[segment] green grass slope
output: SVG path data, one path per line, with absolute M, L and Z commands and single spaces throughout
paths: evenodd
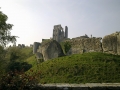
M 49 60 L 38 65 L 35 65 L 35 63 L 33 68 L 32 68 L 36 73 L 36 71 L 41 72 L 40 79 L 39 83 L 103 83 L 101 82 L 107 83 L 107 82 L 111 83 L 115 83 L 120 82 L 120 56 L 116 55 L 107 54 L 103 53 L 99 53 L 95 52 L 93 53 L 75 54 L 76 55 L 67 56 L 54 59 L 50 60 Z

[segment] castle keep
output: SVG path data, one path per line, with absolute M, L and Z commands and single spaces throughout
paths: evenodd
M 55 25 L 53 31 L 53 40 L 56 40 L 58 42 L 64 41 L 63 40 L 68 38 L 68 28 L 69 27 L 65 26 L 65 33 L 61 25 Z
M 68 38 L 68 28 L 69 27 L 65 26 L 65 33 L 61 25 L 60 24 L 58 25 L 54 25 L 53 30 L 53 35 L 52 40 L 57 40 L 55 41 L 60 42 Z M 33 54 L 37 53 L 37 51 L 39 47 L 40 45 L 41 47 L 41 43 L 37 42 L 34 42 L 33 47 Z M 43 42 L 46 40 L 51 40 L 49 39 L 42 39 L 42 43 Z

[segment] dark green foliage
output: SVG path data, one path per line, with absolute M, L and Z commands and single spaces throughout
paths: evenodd
M 41 72 L 41 77 L 40 82 L 43 83 L 104 83 L 119 83 L 120 81 L 120 56 L 118 55 L 114 55 L 110 54 L 100 53 L 95 52 L 93 53 L 75 54 L 76 55 L 67 56 L 58 58 L 44 62 L 40 64 L 39 65 L 39 69 L 42 73 Z M 38 69 L 38 67 L 33 67 L 34 70 Z
M 27 55 L 23 52 L 21 48 L 17 47 L 12 47 L 8 49 L 7 52 L 7 58 L 11 61 L 20 61 L 21 59 L 21 61 L 26 58 Z
M 1 45 L 0 48 L 0 61 L 3 61 L 5 56 L 5 51 L 3 47 Z
M 6 56 L 7 60 L 14 61 L 18 61 L 22 62 L 23 61 L 29 57 L 33 55 L 32 52 L 32 48 L 27 47 L 23 48 L 15 47 L 11 47 L 6 50 L 7 51 Z
M 31 53 L 32 49 L 30 48 L 26 48 L 22 49 L 24 48 L 14 47 L 10 47 L 12 48 L 7 49 L 7 55 L 6 56 L 8 61 L 9 61 L 6 71 L 12 71 L 16 70 L 21 71 L 19 70 L 24 69 L 24 71 L 26 71 L 32 67 L 32 65 L 27 63 L 28 62 L 23 62 L 26 61 L 24 60 L 28 58 L 27 57 L 31 56 Z
M 66 54 L 70 49 L 71 48 L 71 44 L 68 42 L 62 42 L 60 43 L 64 53 Z
M 5 71 L 7 65 L 6 58 L 5 59 L 6 52 L 2 46 L 0 46 L 0 73 L 6 72 Z M 1 76 L 1 75 L 0 74 L 0 76 Z
M 0 90 L 38 90 L 41 88 L 37 86 L 38 82 L 38 78 L 36 78 L 40 76 L 40 72 L 37 72 L 31 75 L 28 73 L 29 74 L 24 73 L 24 71 L 23 70 L 19 71 L 15 70 L 17 71 L 12 72 L 14 71 L 10 71 L 10 72 L 3 75 L 0 80 Z M 29 71 L 32 73 L 33 71 L 34 70 Z
M 34 57 L 32 53 L 32 48 L 27 47 L 25 48 L 12 47 L 8 49 L 5 50 L 1 47 L 0 46 L 1 51 L 3 51 L 1 52 L 0 53 L 0 57 L 3 54 L 5 56 L 4 59 L 1 60 L 4 61 L 0 63 L 0 90 L 38 90 L 37 84 L 39 79 L 36 77 L 39 77 L 40 73 L 37 72 L 31 75 L 28 72 L 26 75 L 25 71 L 29 70 L 32 66 L 35 61 L 33 57 Z M 32 73 L 33 71 L 34 70 L 29 71 Z M 3 52 L 5 52 L 5 53 L 1 53 Z M 31 62 L 32 60 L 32 64 Z M 36 65 L 35 63 L 34 65 Z
M 19 71 L 22 69 L 24 69 L 24 71 L 26 71 L 32 67 L 32 64 L 27 62 L 27 60 L 26 62 L 27 58 L 33 55 L 32 52 L 32 48 L 28 47 L 22 48 L 16 47 L 12 47 L 5 50 L 3 47 L 0 47 L 0 68 L 1 74 L 0 75 L 1 77 L 2 73 L 5 73 L 9 71 L 14 71 L 15 69 Z M 33 61 L 35 61 L 34 59 Z
M 70 43 L 69 42 L 65 42 L 64 46 L 65 48 L 65 53 L 67 53 L 71 47 Z
M 23 68 L 25 72 L 26 71 L 29 70 L 32 66 L 33 65 L 26 63 L 28 62 L 17 62 L 11 61 L 8 66 L 8 70 L 6 71 L 16 71 L 14 70 L 21 71 Z
M 7 15 L 6 15 L 0 11 L 0 90 L 32 90 L 36 88 L 35 85 L 37 85 L 37 80 L 36 76 L 39 77 L 36 75 L 40 75 L 38 72 L 31 75 L 28 73 L 29 74 L 25 74 L 25 71 L 26 71 L 32 67 L 32 65 L 27 63 L 28 62 L 24 62 L 28 57 L 32 56 L 32 49 L 28 49 L 28 52 L 26 49 L 26 51 L 21 48 L 15 47 L 10 48 L 6 49 L 5 48 L 8 43 L 10 43 L 10 42 L 15 44 L 17 36 L 11 36 L 11 30 L 13 25 L 8 23 L 7 24 L 7 19 L 8 19 Z M 10 73 L 9 73 L 5 71 L 10 71 Z M 23 70 L 24 68 L 24 71 L 21 72 L 21 70 Z
M 5 16 L 4 12 L 3 14 L 2 11 L 0 11 L 0 67 L 1 73 L 4 73 L 8 63 L 9 62 L 7 58 L 8 57 L 6 52 L 8 51 L 6 50 L 5 49 L 6 45 L 11 42 L 11 43 L 15 43 L 16 41 L 17 36 L 11 36 L 11 30 L 13 25 L 8 23 L 7 22 L 8 18 L 6 14 Z

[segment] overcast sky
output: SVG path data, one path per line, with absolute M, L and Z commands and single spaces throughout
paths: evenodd
M 7 22 L 12 24 L 14 25 L 11 33 L 14 35 L 19 36 L 19 38 L 17 40 L 17 44 L 22 44 L 29 45 L 34 43 L 32 42 L 41 42 L 42 38 L 45 39 L 52 37 L 53 30 L 53 26 L 56 25 L 61 24 L 64 29 L 66 25 L 67 27 L 68 25 L 68 37 L 71 38 L 81 36 L 87 34 L 90 38 L 90 35 L 97 37 L 102 37 L 109 34 L 113 33 L 117 31 L 120 31 L 120 0 L 0 0 L 0 7 L 1 7 L 0 11 L 1 11 L 8 16 L 8 20 Z

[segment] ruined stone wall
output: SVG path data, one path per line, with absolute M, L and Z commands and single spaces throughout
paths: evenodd
M 56 58 L 64 55 L 63 51 L 60 45 L 57 41 L 53 40 L 50 40 L 46 42 L 42 42 L 41 46 L 38 47 L 40 48 L 36 51 L 42 54 L 40 55 L 44 55 L 43 56 L 44 61 L 46 61 L 50 59 Z M 41 58 L 41 57 L 40 56 L 40 58 Z
M 62 42 L 69 42 L 71 44 L 71 48 L 70 49 L 67 53 L 67 55 L 82 53 L 91 52 L 100 52 L 113 54 L 118 55 L 120 55 L 120 32 L 116 32 L 118 33 L 114 33 L 109 35 L 104 36 L 103 39 L 99 37 L 99 38 L 94 37 L 88 38 L 90 37 L 79 37 L 71 39 L 66 39 Z M 36 42 L 34 42 L 33 49 L 33 53 L 35 54 L 36 52 L 40 52 L 37 54 L 41 54 L 37 57 L 41 58 L 45 59 L 43 60 L 45 61 L 49 59 L 56 58 L 60 56 L 63 56 L 64 55 L 60 45 L 59 44 L 56 40 L 47 40 L 49 41 L 45 40 L 47 41 L 42 42 L 41 46 L 40 43 Z M 43 56 L 43 57 L 41 56 L 42 54 Z
M 104 36 L 102 40 L 102 38 L 94 38 L 96 37 L 90 38 L 75 38 L 68 40 L 63 41 L 65 42 L 69 42 L 71 44 L 71 48 L 68 52 L 68 55 L 73 54 L 81 53 L 90 52 L 100 52 L 113 54 L 118 55 L 120 55 L 120 32 L 118 32 L 108 35 Z
M 38 42 L 34 42 L 33 47 L 33 54 L 35 54 L 36 53 L 38 48 L 40 45 L 40 43 Z
M 120 33 L 118 33 L 117 36 L 117 54 L 120 55 Z
M 80 38 L 82 39 L 78 38 L 80 39 L 75 39 L 67 40 L 64 42 L 69 42 L 71 45 L 72 46 L 68 53 L 69 54 L 74 54 L 88 52 L 102 52 L 102 48 L 101 39 L 103 38 Z
M 103 38 L 102 43 L 103 52 L 108 53 L 115 54 L 116 55 L 120 55 L 120 32 L 115 32 L 117 33 L 112 33 L 114 34 L 107 35 Z
M 53 31 L 53 40 L 57 40 L 55 41 L 60 42 L 67 38 L 68 38 L 68 28 L 69 27 L 65 26 L 65 33 L 61 25 L 55 25 Z
M 114 54 L 117 54 L 117 36 L 115 35 L 108 35 L 104 37 L 102 41 L 102 44 L 103 52 Z

